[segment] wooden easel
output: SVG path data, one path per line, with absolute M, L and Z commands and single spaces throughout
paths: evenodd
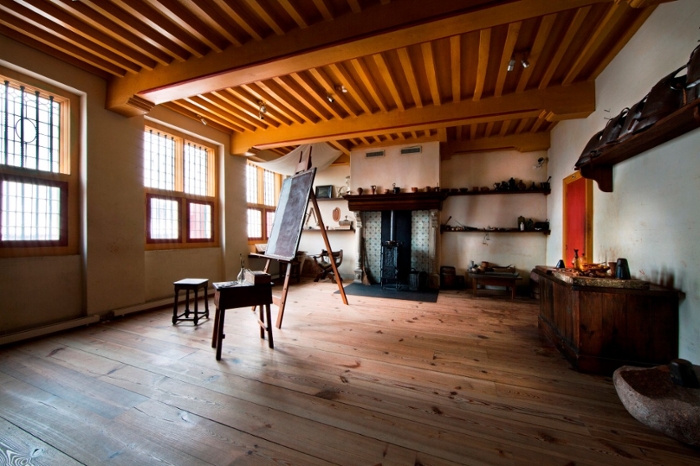
M 326 249 L 329 253 L 329 257 L 331 260 L 331 266 L 336 278 L 337 285 L 344 304 L 348 304 L 347 297 L 337 267 L 333 258 L 333 254 L 328 237 L 313 189 L 308 194 L 314 208 Z M 274 259 L 287 264 L 285 276 L 282 291 L 280 296 L 273 295 L 273 304 L 277 305 L 279 309 L 276 324 L 277 329 L 281 328 L 287 296 L 292 267 L 291 261 L 284 261 L 276 258 Z M 295 174 L 311 169 L 311 148 L 307 154 L 302 153 L 298 164 L 295 170 Z M 267 273 L 273 258 L 267 257 L 267 261 L 263 271 Z

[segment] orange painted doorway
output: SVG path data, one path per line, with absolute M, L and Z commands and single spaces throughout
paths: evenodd
M 565 178 L 563 182 L 563 250 L 562 254 L 566 267 L 571 267 L 575 249 L 577 249 L 580 257 L 583 257 L 586 263 L 592 263 L 592 182 L 582 177 L 578 171 L 576 173 Z

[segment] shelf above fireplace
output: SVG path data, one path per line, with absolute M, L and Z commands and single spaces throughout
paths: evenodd
M 418 192 L 414 193 L 353 195 L 346 195 L 342 197 L 348 201 L 348 209 L 353 212 L 372 211 L 409 210 L 441 210 L 443 200 L 447 197 L 448 193 L 440 192 Z

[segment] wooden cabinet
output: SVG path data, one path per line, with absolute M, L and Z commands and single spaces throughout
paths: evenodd
M 534 271 L 539 277 L 540 311 L 538 326 L 547 338 L 552 341 L 577 370 L 608 375 L 621 365 L 633 365 L 648 366 L 668 364 L 671 359 L 677 358 L 678 344 L 678 312 L 679 296 L 677 291 L 653 285 L 647 290 L 578 286 L 571 285 L 547 273 L 547 268 L 538 266 Z

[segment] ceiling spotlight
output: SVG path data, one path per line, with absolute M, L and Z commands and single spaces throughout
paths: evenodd
M 207 125 L 207 121 L 206 120 L 202 115 L 198 114 L 196 114 L 196 118 L 204 125 L 206 126 Z
M 335 89 L 339 92 L 343 93 L 347 93 L 348 91 L 343 84 L 339 86 L 335 86 L 337 87 Z
M 513 58 L 511 58 L 509 62 L 507 67 L 507 71 L 509 72 L 513 70 L 515 65 L 515 59 Z
M 521 64 L 523 68 L 527 68 L 530 66 L 530 62 L 529 62 L 527 53 L 523 53 L 521 59 Z
M 326 95 L 326 99 L 329 103 L 333 103 L 334 102 L 334 98 L 330 93 Z
M 262 111 L 259 114 L 259 118 L 260 120 L 264 120 L 264 115 Z

